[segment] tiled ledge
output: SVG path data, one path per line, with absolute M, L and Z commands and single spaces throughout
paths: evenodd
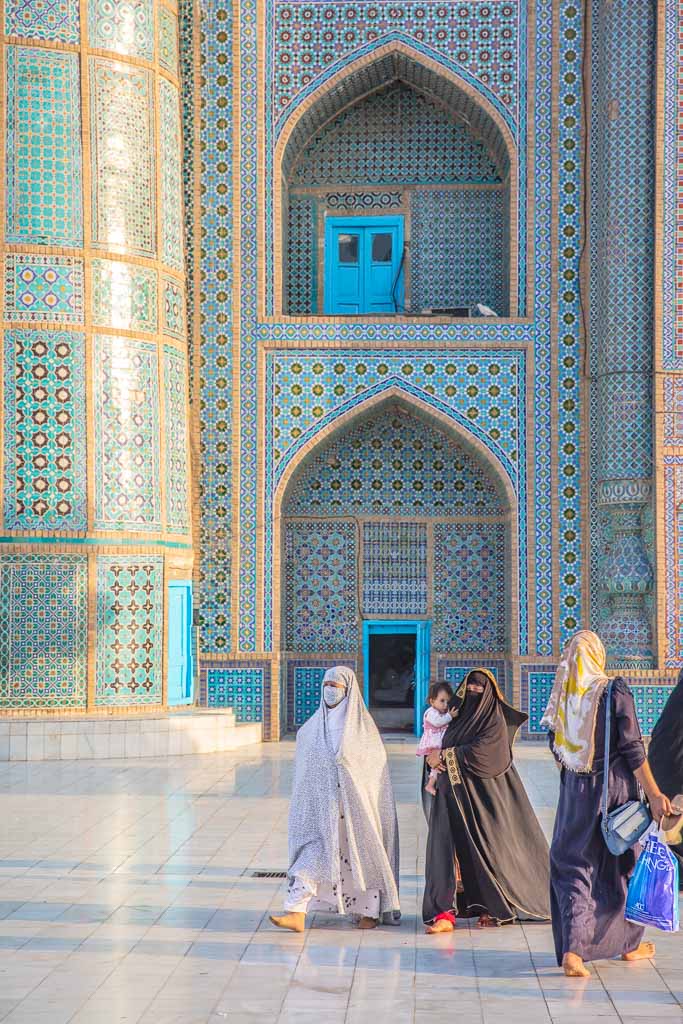
M 0 718 L 0 761 L 29 761 L 153 757 L 185 755 L 225 751 L 260 742 L 262 738 L 261 724 L 236 724 L 231 709 L 212 711 L 195 709 L 182 712 L 144 716 L 46 718 L 40 720 Z

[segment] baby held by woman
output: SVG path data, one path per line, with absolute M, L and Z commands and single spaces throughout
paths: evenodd
M 423 734 L 419 742 L 416 752 L 417 756 L 426 756 L 441 749 L 443 736 L 447 727 L 452 720 L 452 716 L 448 709 L 448 705 L 453 695 L 453 691 L 450 685 L 443 681 L 430 683 L 428 694 L 428 707 L 424 714 L 423 721 Z M 437 769 L 431 769 L 425 788 L 426 792 L 435 795 L 436 791 L 435 785 L 438 774 Z

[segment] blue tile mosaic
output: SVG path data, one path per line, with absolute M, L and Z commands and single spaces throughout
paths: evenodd
M 207 703 L 209 707 L 228 707 L 233 708 L 237 722 L 262 722 L 264 715 L 264 670 L 260 668 L 230 668 L 209 666 L 206 670 Z
M 445 652 L 465 651 L 504 652 L 507 642 L 505 528 L 503 523 L 437 523 L 434 527 L 434 588 L 432 630 L 432 646 L 436 651 Z
M 363 579 L 362 592 L 363 612 L 365 616 L 425 615 L 428 607 L 427 528 L 423 523 L 399 522 L 395 523 L 364 523 L 363 528 Z
M 95 335 L 93 353 L 94 392 L 99 414 L 95 422 L 95 529 L 126 531 L 160 531 L 161 517 L 159 434 L 159 389 L 157 347 L 155 343 L 108 335 Z
M 87 526 L 85 338 L 81 332 L 26 330 L 16 329 L 5 331 L 3 364 L 5 424 L 4 439 L 4 522 L 8 529 L 86 530 Z
M 0 706 L 27 709 L 76 708 L 85 707 L 87 690 L 88 584 L 88 556 L 70 555 L 5 554 L 0 557 Z
M 5 277 L 4 320 L 9 322 L 26 321 L 46 321 L 63 324 L 83 324 L 85 315 L 84 302 L 84 266 L 82 258 L 54 255 L 9 253 L 5 255 Z
M 6 141 L 7 174 L 6 193 L 6 242 L 74 247 L 83 245 L 81 118 L 78 57 L 75 53 L 37 48 L 8 46 L 5 55 L 7 120 Z
M 97 658 L 96 665 L 95 704 L 109 706 L 162 703 L 163 629 L 163 558 L 149 555 L 121 556 L 97 557 L 97 612 L 96 635 Z
M 37 39 L 76 44 L 80 42 L 79 4 L 78 0 L 7 0 L 5 7 L 5 34 L 9 36 L 17 36 L 29 39 Z

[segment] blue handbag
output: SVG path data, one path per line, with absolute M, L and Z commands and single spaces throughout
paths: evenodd
M 653 822 L 639 785 L 640 799 L 629 801 L 608 812 L 609 763 L 612 697 L 612 681 L 607 686 L 606 701 L 605 738 L 601 828 L 606 845 L 613 855 L 620 856 L 636 844 L 643 836 Z

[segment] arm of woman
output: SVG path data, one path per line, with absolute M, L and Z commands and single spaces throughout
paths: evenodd
M 648 799 L 653 817 L 657 822 L 664 816 L 672 813 L 670 800 L 658 787 L 647 760 L 632 693 L 624 681 L 618 678 L 613 685 L 615 712 L 617 728 L 617 745 L 620 753 L 642 787 Z

